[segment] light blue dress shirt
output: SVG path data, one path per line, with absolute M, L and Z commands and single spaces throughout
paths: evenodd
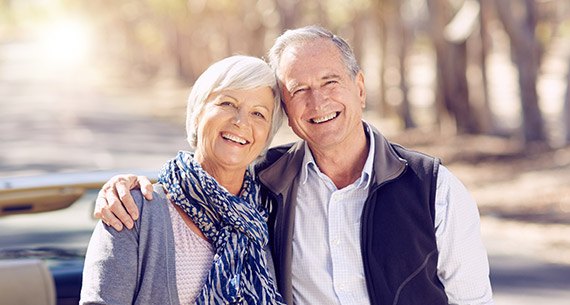
M 338 304 L 347 305 L 370 304 L 366 286 L 360 243 L 360 221 L 362 210 L 368 194 L 372 175 L 375 150 L 374 137 L 370 128 L 365 123 L 369 137 L 369 153 L 360 178 L 343 189 L 337 189 L 331 179 L 321 172 L 315 162 L 306 143 L 298 192 L 292 249 L 292 275 L 293 297 L 294 305 L 327 304 Z M 493 305 L 492 294 L 488 273 L 489 268 L 485 249 L 482 243 L 479 228 L 479 216 L 476 204 L 461 182 L 444 167 L 440 165 L 437 184 L 435 208 L 436 240 L 439 252 L 438 276 L 445 288 L 450 304 Z
M 294 304 L 369 304 L 360 247 L 360 218 L 365 201 L 367 197 L 373 168 L 374 150 L 374 137 L 370 134 L 370 149 L 360 179 L 342 189 L 337 189 L 332 180 L 319 170 L 306 143 L 305 152 L 298 193 L 292 248 L 293 252 L 292 271 Z

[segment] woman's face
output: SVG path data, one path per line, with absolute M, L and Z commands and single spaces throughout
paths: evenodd
M 274 104 L 274 97 L 270 87 L 261 87 L 256 89 L 240 90 L 225 90 L 211 95 L 201 111 L 197 118 L 197 142 L 195 156 L 204 169 L 217 171 L 222 170 L 243 170 L 259 155 L 266 145 L 271 127 Z

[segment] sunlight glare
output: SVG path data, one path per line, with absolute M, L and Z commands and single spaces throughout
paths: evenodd
M 40 31 L 40 43 L 44 52 L 45 58 L 54 64 L 69 65 L 71 66 L 78 65 L 85 61 L 89 52 L 91 39 L 90 38 L 90 32 L 87 26 L 83 22 L 76 20 L 60 20 L 56 22 L 48 25 Z

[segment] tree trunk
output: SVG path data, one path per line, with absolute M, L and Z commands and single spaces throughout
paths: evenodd
M 445 92 L 446 88 L 445 83 L 445 59 L 447 56 L 448 50 L 443 35 L 443 31 L 446 21 L 449 17 L 446 10 L 446 3 L 441 0 L 429 0 L 427 1 L 430 17 L 430 28 L 429 32 L 436 54 L 436 75 L 435 102 L 437 121 L 440 127 L 444 125 L 444 121 L 451 116 L 450 111 L 446 105 L 445 98 Z
M 297 21 L 297 8 L 300 2 L 296 1 L 280 0 L 275 0 L 275 2 L 277 9 L 280 14 L 280 29 L 278 35 L 279 35 L 286 30 L 295 28 Z
M 401 37 L 398 41 L 398 51 L 400 75 L 400 90 L 402 94 L 402 98 L 399 110 L 399 114 L 404 124 L 405 129 L 417 127 L 412 116 L 411 107 L 409 99 L 408 81 L 407 74 L 407 61 L 409 54 L 411 34 L 409 29 L 402 19 L 400 14 L 401 10 L 397 9 L 397 22 L 395 26 L 397 30 L 396 33 L 399 33 Z M 401 5 L 401 1 L 397 1 L 397 7 Z
M 540 63 L 540 47 L 539 43 L 535 37 L 536 23 L 536 14 L 533 0 L 519 0 L 517 1 L 496 1 L 497 10 L 498 14 L 511 41 L 512 50 L 512 54 L 519 73 L 519 82 L 522 107 L 522 125 L 524 138 L 526 142 L 546 142 L 546 134 L 544 128 L 544 122 L 538 102 L 538 97 L 536 85 Z M 518 21 L 514 15 L 514 9 L 511 5 L 521 5 L 525 13 L 522 19 Z
M 449 6 L 446 0 L 428 0 L 428 6 L 430 13 L 432 42 L 434 42 L 437 57 L 438 81 L 438 92 L 436 95 L 437 99 L 454 118 L 456 129 L 458 133 L 479 133 L 479 128 L 469 101 L 468 85 L 466 76 L 467 66 L 467 52 L 465 40 L 452 42 L 445 39 L 444 34 L 445 27 L 450 20 Z
M 187 61 L 192 55 L 192 49 L 187 48 L 186 38 L 180 26 L 174 23 L 173 27 L 169 33 L 170 51 L 174 57 L 175 67 L 178 78 L 183 80 L 187 82 L 194 82 L 196 78 L 192 71 L 189 67 Z
M 380 62 L 381 64 L 379 73 L 380 77 L 380 98 L 378 106 L 378 111 L 382 117 L 388 117 L 388 107 L 386 99 L 386 90 L 387 86 L 385 78 L 386 70 L 387 64 L 386 66 L 388 48 L 387 47 L 389 38 L 388 33 L 388 26 L 390 18 L 390 12 L 386 9 L 386 5 L 381 1 L 376 1 L 376 15 L 380 23 L 379 27 L 381 34 L 380 40 L 381 46 Z
M 406 74 L 406 63 L 409 51 L 409 40 L 411 35 L 405 25 L 402 19 L 400 6 L 402 2 L 395 0 L 381 1 L 380 6 L 383 29 L 382 62 L 382 69 L 381 73 L 383 96 L 390 99 L 390 96 L 386 94 L 388 90 L 398 90 L 401 95 L 397 106 L 395 109 L 398 119 L 400 119 L 406 129 L 415 127 L 416 125 L 411 114 L 411 109 L 408 97 L 408 86 Z M 389 79 L 389 69 L 398 70 L 399 76 Z M 388 60 L 392 58 L 395 60 L 388 62 Z
M 479 133 L 479 127 L 477 123 L 476 114 L 471 107 L 469 99 L 469 90 L 467 78 L 467 42 L 453 43 L 449 46 L 450 51 L 449 56 L 445 59 L 446 75 L 445 101 L 447 106 L 453 114 L 456 120 L 456 125 L 458 133 L 463 133 L 474 134 Z
M 480 6 L 480 11 L 479 22 L 480 26 L 479 31 L 480 47 L 479 60 L 479 64 L 481 71 L 481 79 L 482 97 L 479 113 L 479 126 L 482 133 L 489 134 L 494 133 L 496 128 L 490 105 L 490 101 L 487 74 L 488 76 L 487 65 L 486 66 L 487 60 L 490 49 L 491 40 L 487 25 L 490 21 L 489 11 L 491 8 L 492 3 L 488 2 L 494 0 L 479 0 Z
M 568 62 L 568 69 L 566 77 L 566 98 L 564 101 L 564 124 L 566 135 L 566 144 L 570 146 L 570 59 Z
M 364 40 L 365 26 L 367 23 L 367 16 L 360 14 L 362 15 L 356 15 L 349 25 L 352 30 L 351 44 L 354 53 L 358 61 L 362 64 L 362 60 L 363 60 L 366 48 L 366 43 Z

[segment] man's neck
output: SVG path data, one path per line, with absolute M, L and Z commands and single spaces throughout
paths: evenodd
M 340 147 L 324 148 L 312 147 L 309 145 L 315 161 L 320 171 L 330 178 L 339 190 L 351 184 L 360 177 L 368 156 L 370 142 L 367 137 L 364 128 L 359 136 L 352 139 L 350 145 L 344 145 Z

